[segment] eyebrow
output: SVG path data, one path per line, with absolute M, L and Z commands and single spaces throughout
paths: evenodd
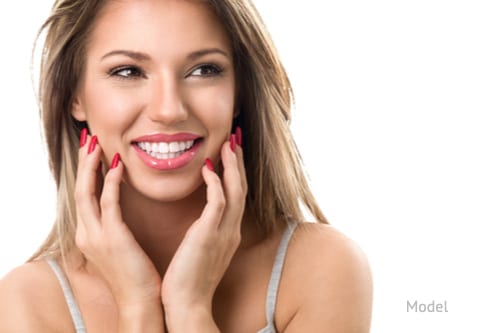
M 109 57 L 116 55 L 123 55 L 138 61 L 146 61 L 152 58 L 147 54 L 139 52 L 128 50 L 114 50 L 107 53 L 101 58 L 101 61 Z M 187 60 L 194 60 L 203 56 L 214 53 L 220 54 L 228 58 L 230 57 L 226 52 L 218 48 L 208 48 L 192 52 L 187 55 Z

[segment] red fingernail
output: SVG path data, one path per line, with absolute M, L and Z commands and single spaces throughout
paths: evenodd
M 230 137 L 230 147 L 233 152 L 235 152 L 236 146 L 236 137 L 233 133 Z
M 214 171 L 214 169 L 212 161 L 208 158 L 205 159 L 205 164 L 208 168 L 209 170 Z
M 81 131 L 80 136 L 80 147 L 82 147 L 86 144 L 88 131 L 87 128 L 83 128 Z
M 98 143 L 98 140 L 96 135 L 92 136 L 89 146 L 88 150 L 88 154 L 89 154 L 93 152 L 95 148 L 97 143 Z
M 113 158 L 110 168 L 111 169 L 113 169 L 117 167 L 120 161 L 120 154 L 118 153 L 116 153 Z
M 241 148 L 242 144 L 242 131 L 240 127 L 238 126 L 236 129 L 236 142 Z

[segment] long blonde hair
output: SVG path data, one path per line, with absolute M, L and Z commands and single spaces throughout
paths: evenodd
M 247 209 L 252 211 L 260 227 L 270 234 L 281 221 L 292 219 L 300 222 L 304 220 L 301 204 L 310 212 L 317 222 L 327 223 L 309 187 L 301 159 L 290 129 L 291 111 L 293 94 L 290 82 L 272 41 L 259 14 L 250 0 L 199 0 L 209 5 L 225 27 L 232 44 L 237 86 L 237 98 L 235 108 L 240 112 L 234 123 L 242 128 L 244 153 L 248 184 Z M 76 90 L 85 65 L 86 46 L 93 27 L 107 0 L 56 0 L 51 14 L 40 29 L 39 36 L 46 31 L 40 70 L 39 95 L 40 112 L 49 156 L 50 167 L 57 186 L 57 212 L 54 226 L 44 243 L 31 259 L 47 256 L 63 255 L 75 248 L 76 217 L 74 195 L 80 130 L 86 125 L 73 118 L 70 111 Z

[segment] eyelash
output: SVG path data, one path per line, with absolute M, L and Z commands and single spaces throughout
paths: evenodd
M 145 74 L 139 67 L 131 65 L 124 65 L 126 66 L 121 66 L 111 69 L 108 73 L 108 75 L 116 78 L 122 80 L 131 80 L 146 76 Z M 204 74 L 196 75 L 194 76 L 204 77 L 206 78 L 220 76 L 224 72 L 223 68 L 217 65 L 213 64 L 203 64 L 198 66 L 193 70 L 192 70 L 188 76 L 193 74 L 192 73 L 196 71 L 201 70 L 208 68 L 212 72 L 209 74 Z M 126 71 L 130 73 L 126 75 L 118 74 L 122 71 Z
M 125 80 L 134 79 L 140 77 L 145 77 L 145 76 L 141 69 L 135 66 L 125 65 L 127 66 L 121 66 L 111 69 L 108 73 L 109 76 L 112 76 L 118 78 L 116 79 Z M 120 75 L 119 73 L 123 71 L 132 72 L 135 74 Z
M 212 73 L 203 75 L 199 75 L 197 76 L 212 77 L 221 75 L 224 71 L 224 69 L 214 64 L 203 64 L 194 69 L 192 72 L 191 70 L 191 74 L 196 71 L 205 68 L 211 68 L 209 69 L 213 72 Z

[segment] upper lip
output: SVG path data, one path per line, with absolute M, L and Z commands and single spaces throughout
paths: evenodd
M 195 140 L 202 137 L 199 135 L 191 133 L 181 132 L 182 133 L 169 134 L 159 133 L 141 136 L 134 139 L 133 142 L 173 142 L 186 141 Z

